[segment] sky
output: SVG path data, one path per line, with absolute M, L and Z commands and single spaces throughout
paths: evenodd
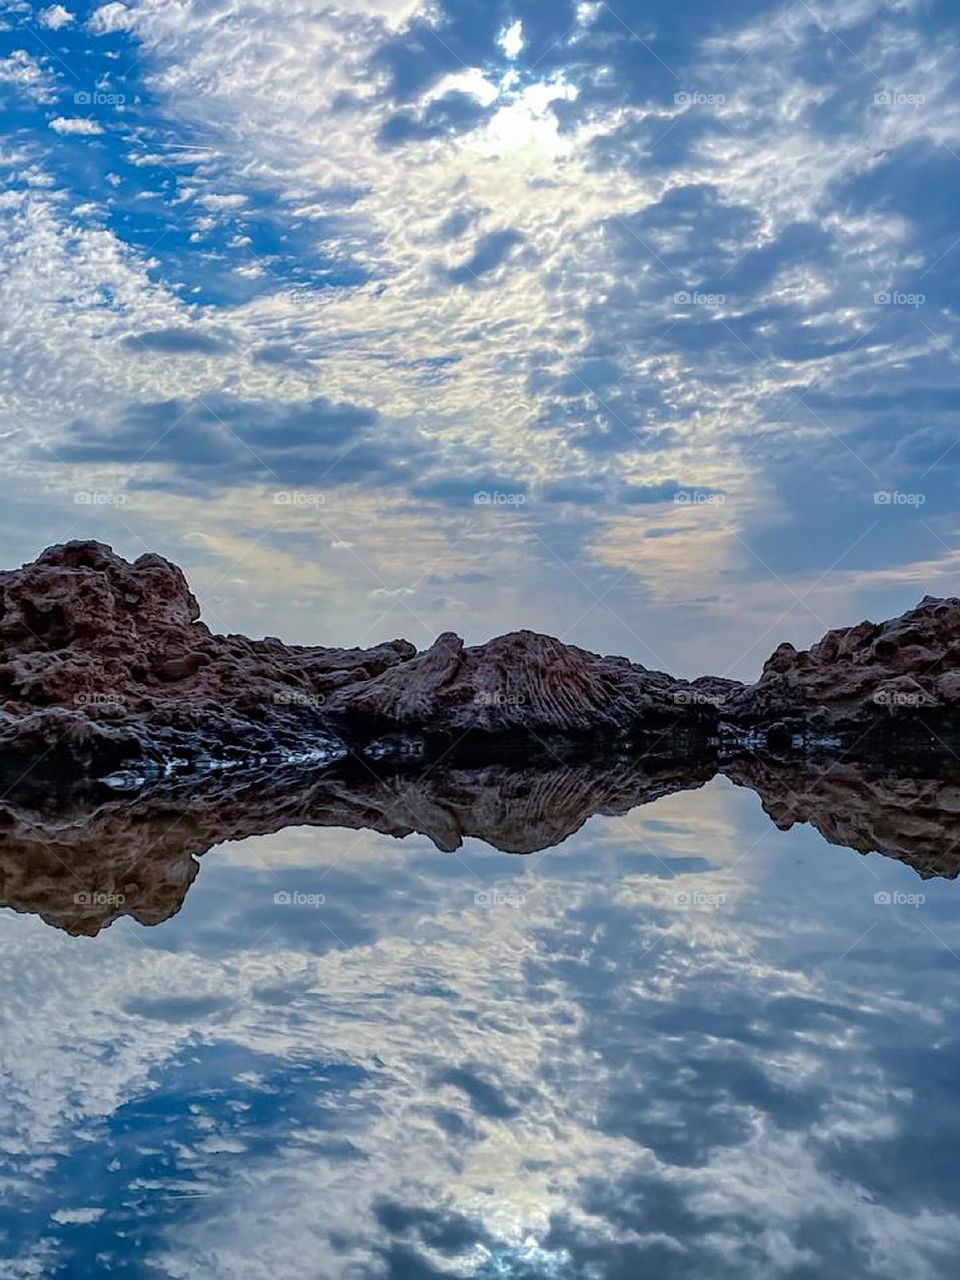
M 808 644 L 831 626 L 897 614 L 927 594 L 955 594 L 960 227 L 960 11 L 952 0 L 595 0 L 341 0 L 337 4 L 176 0 L 49 5 L 0 0 L 0 543 L 7 568 L 66 538 L 98 537 L 129 557 L 155 549 L 184 567 L 210 627 L 307 643 L 370 644 L 401 635 L 424 647 L 447 628 L 475 643 L 522 625 L 688 677 L 707 672 L 752 679 L 780 640 Z

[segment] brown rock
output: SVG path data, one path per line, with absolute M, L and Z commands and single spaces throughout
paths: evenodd
M 960 636 L 960 600 L 926 597 L 916 608 L 895 619 L 878 624 L 866 621 L 849 628 L 830 631 L 807 651 L 795 651 L 791 645 L 781 644 L 765 665 L 760 680 L 732 697 L 724 713 L 730 720 L 755 726 L 780 721 L 799 726 L 814 719 L 820 729 L 851 727 L 896 716 L 905 727 L 912 718 L 922 724 L 924 716 L 948 715 L 958 699 L 947 692 L 956 686 L 939 682 L 957 667 Z

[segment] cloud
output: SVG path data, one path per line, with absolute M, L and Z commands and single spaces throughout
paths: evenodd
M 509 59 L 514 60 L 518 57 L 524 47 L 523 30 L 523 23 L 518 20 L 502 30 L 498 38 L 497 42 L 504 53 Z
M 101 126 L 97 121 L 86 118 L 78 118 L 56 117 L 49 122 L 49 127 L 61 135 L 95 136 L 100 135 L 104 132 Z
M 372 409 L 319 397 L 299 403 L 256 402 L 216 393 L 193 402 L 177 400 L 129 405 L 116 422 L 104 424 L 84 419 L 71 422 L 55 450 L 63 461 L 129 467 L 133 486 L 207 495 L 228 486 L 254 483 L 290 486 L 390 485 L 404 482 L 425 446 L 413 432 L 391 431 Z
M 508 228 L 497 231 L 489 232 L 479 238 L 470 257 L 458 266 L 440 271 L 441 276 L 448 284 L 470 286 L 480 282 L 481 278 L 499 267 L 507 260 L 514 249 L 524 242 L 525 237 L 517 230 Z
M 40 104 L 50 103 L 55 98 L 57 87 L 57 78 L 43 58 L 34 56 L 23 49 L 17 49 L 5 57 L 0 59 L 0 89 L 9 88 L 24 99 Z
M 411 491 L 414 496 L 454 505 L 485 505 L 482 501 L 478 504 L 475 500 L 478 494 L 526 495 L 528 486 L 527 482 L 507 474 L 476 470 L 461 471 L 454 473 L 434 472 L 411 485 Z
M 88 23 L 89 30 L 95 35 L 107 35 L 131 29 L 134 24 L 134 15 L 131 9 L 117 0 L 111 0 L 111 2 L 101 6 L 92 13 Z
M 128 335 L 122 342 L 125 347 L 135 353 L 154 353 L 168 355 L 224 355 L 232 349 L 233 341 L 226 335 L 202 331 L 195 328 L 172 327 Z
M 55 4 L 39 10 L 38 19 L 40 26 L 51 30 L 59 30 L 72 24 L 75 20 L 75 15 L 60 4 Z
M 564 621 L 562 569 L 545 576 L 533 550 L 535 530 L 587 584 L 614 559 L 626 585 L 608 598 L 625 621 L 622 637 L 593 613 L 579 635 L 597 647 L 667 645 L 686 663 L 715 635 L 729 664 L 791 604 L 744 543 L 799 592 L 826 571 L 812 607 L 899 611 L 921 576 L 940 578 L 952 543 L 952 452 L 925 480 L 922 522 L 892 510 L 851 554 L 874 489 L 911 486 L 949 445 L 950 351 L 960 349 L 955 164 L 960 128 L 954 60 L 939 57 L 959 33 L 948 5 L 814 0 L 774 16 L 755 0 L 657 6 L 652 17 L 595 4 L 531 3 L 514 10 L 459 1 L 359 0 L 317 7 L 223 6 L 209 22 L 192 1 L 103 5 L 60 30 L 61 51 L 83 48 L 84 88 L 109 93 L 116 82 L 118 46 L 129 45 L 122 116 L 101 102 L 88 111 L 103 133 L 85 147 L 49 130 L 49 116 L 67 120 L 71 86 L 29 22 L 15 26 L 20 50 L 0 65 L 4 106 L 14 109 L 15 140 L 4 147 L 0 256 L 17 267 L 0 278 L 0 371 L 11 394 L 0 429 L 11 468 L 40 468 L 32 437 L 50 445 L 41 473 L 52 492 L 67 476 L 54 455 L 56 423 L 89 421 L 95 437 L 129 423 L 133 404 L 187 404 L 225 386 L 248 407 L 309 403 L 318 395 L 371 410 L 388 463 L 380 497 L 404 528 L 397 581 L 412 581 L 410 558 L 455 547 L 466 571 L 491 550 L 460 536 L 479 489 L 530 496 L 514 526 L 531 534 L 488 614 L 492 628 Z M 145 504 L 137 536 L 163 541 L 200 501 L 222 544 L 255 535 L 213 499 L 209 474 L 164 461 L 136 472 Z M 663 476 L 727 502 L 684 515 L 686 531 L 659 538 L 658 557 L 629 558 L 639 529 L 666 521 Z M 687 603 L 699 616 L 681 635 L 671 617 L 684 556 L 705 567 Z M 384 539 L 364 506 L 348 537 L 366 560 Z M 360 444 L 350 458 L 370 481 L 356 502 L 374 501 L 376 469 Z M 922 307 L 877 304 L 877 293 L 925 294 Z M 782 625 L 802 631 L 809 618 L 801 607 Z M 353 625 L 346 588 L 338 625 Z
M 430 101 L 424 111 L 420 115 L 407 111 L 394 114 L 381 125 L 378 136 L 382 146 L 394 147 L 413 142 L 422 142 L 462 133 L 475 128 L 489 117 L 490 112 L 471 94 L 455 91 Z

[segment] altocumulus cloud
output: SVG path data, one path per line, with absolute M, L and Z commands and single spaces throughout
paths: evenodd
M 145 353 L 167 355 L 197 354 L 202 355 L 219 355 L 228 353 L 234 345 L 231 336 L 220 332 L 212 332 L 184 326 L 180 327 L 171 327 L 129 335 L 123 339 L 123 347 L 135 353 Z
M 516 247 L 523 243 L 524 237 L 519 231 L 509 228 L 487 233 L 478 240 L 470 257 L 462 263 L 452 268 L 442 268 L 439 272 L 440 278 L 450 285 L 472 285 L 478 283 L 482 277 L 494 271 L 506 261 Z
M 426 454 L 426 444 L 413 429 L 390 428 L 373 409 L 321 397 L 291 404 L 240 399 L 220 393 L 193 402 L 178 400 L 129 405 L 117 422 L 105 425 L 84 418 L 72 421 L 56 452 L 66 462 L 127 465 L 134 469 L 133 485 L 208 493 L 232 485 L 253 482 L 334 486 L 348 484 L 395 484 L 404 480 L 416 460 Z
M 210 393 L 192 402 L 181 398 L 128 405 L 116 421 L 104 422 L 86 418 L 73 419 L 56 445 L 56 457 L 67 463 L 130 467 L 129 488 L 166 490 L 203 497 L 232 486 L 257 483 L 335 487 L 353 485 L 402 492 L 437 504 L 464 505 L 479 491 L 526 494 L 527 482 L 491 469 L 486 455 L 474 448 L 450 448 L 426 437 L 418 427 L 385 418 L 374 408 L 320 397 L 291 403 L 245 399 L 222 393 Z

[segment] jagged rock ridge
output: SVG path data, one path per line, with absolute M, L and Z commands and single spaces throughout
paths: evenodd
M 287 645 L 277 639 L 213 634 L 199 619 L 199 608 L 180 569 L 158 555 L 143 555 L 132 564 L 97 542 L 73 542 L 45 550 L 35 562 L 0 575 L 0 751 L 67 769 L 102 771 L 151 762 L 247 759 L 262 754 L 310 752 L 321 761 L 368 748 L 377 735 L 402 734 L 444 739 L 501 734 L 562 735 L 656 730 L 671 725 L 705 733 L 716 721 L 715 701 L 692 685 L 619 658 L 602 657 L 531 632 L 517 632 L 472 649 L 448 633 L 421 655 L 404 639 L 355 650 Z
M 154 765 L 165 769 L 280 755 L 323 763 L 353 753 L 445 755 L 456 749 L 497 759 L 509 742 L 580 738 L 593 750 L 701 751 L 705 741 L 744 734 L 815 735 L 839 730 L 955 733 L 960 727 L 960 601 L 928 598 L 898 619 L 831 631 L 807 652 L 781 644 L 753 686 L 710 676 L 687 682 L 618 657 L 604 657 L 529 631 L 516 631 L 471 648 L 450 632 L 421 654 L 406 640 L 349 650 L 213 634 L 199 618 L 199 608 L 180 569 L 156 554 L 128 562 L 98 542 L 73 542 L 50 548 L 23 568 L 0 573 L 0 754 L 52 770 L 100 773 Z
M 926 596 L 917 607 L 892 620 L 879 623 L 864 621 L 849 627 L 829 631 L 808 650 L 797 650 L 789 642 L 780 645 L 765 664 L 759 681 L 733 695 L 724 711 L 732 720 L 769 726 L 778 721 L 797 723 L 813 722 L 827 729 L 876 720 L 923 718 L 948 720 L 960 710 L 960 600 Z

